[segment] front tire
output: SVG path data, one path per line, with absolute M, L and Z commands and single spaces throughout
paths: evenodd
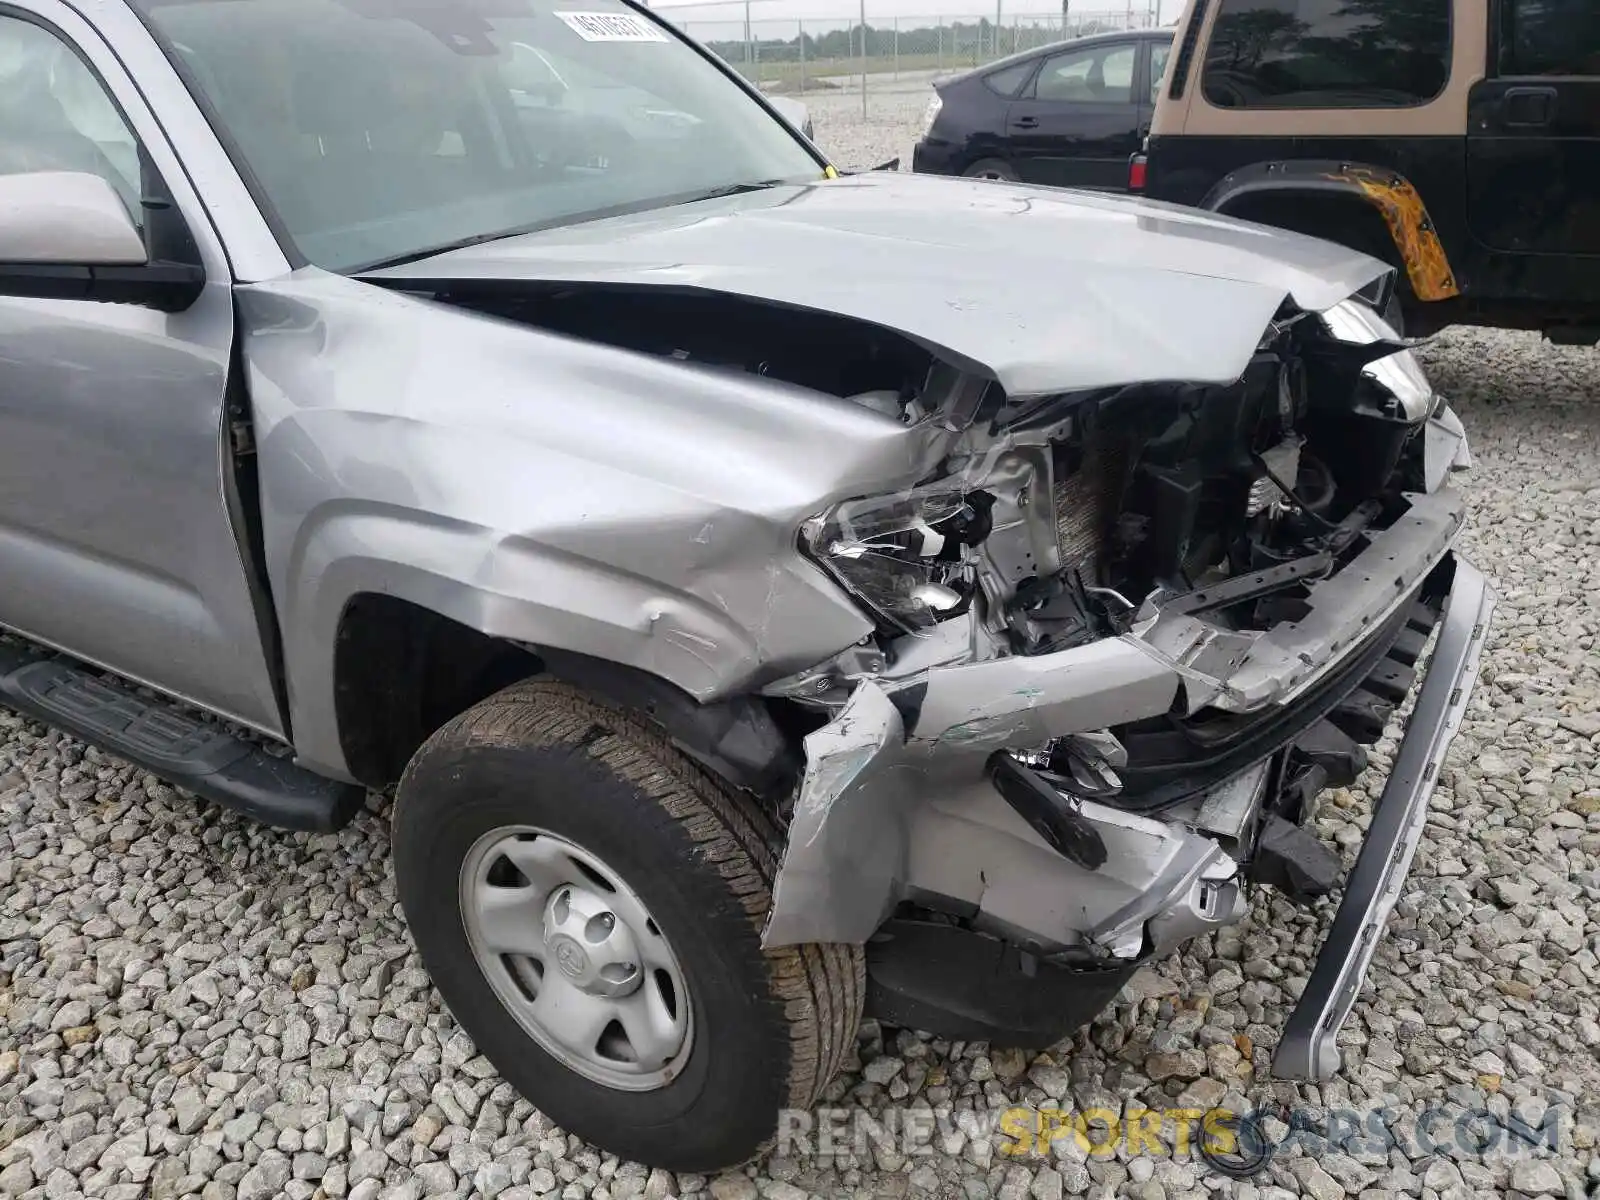
M 416 753 L 401 782 L 394 816 L 393 851 L 400 901 L 425 965 L 455 1018 L 504 1077 L 559 1126 L 621 1157 L 681 1172 L 710 1174 L 760 1154 L 773 1137 L 780 1108 L 810 1108 L 853 1044 L 865 990 L 861 948 L 821 944 L 763 951 L 759 938 L 770 904 L 779 837 L 759 806 L 702 770 L 644 722 L 558 682 L 535 680 L 514 685 L 446 724 Z

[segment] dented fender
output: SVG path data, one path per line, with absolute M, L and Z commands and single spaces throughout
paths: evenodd
M 953 435 L 937 427 L 913 428 L 844 399 L 752 375 L 731 375 L 547 333 L 309 269 L 290 278 L 238 288 L 244 366 L 258 451 L 266 568 L 282 631 L 292 726 L 301 763 L 337 778 L 349 777 L 338 732 L 334 671 L 340 622 L 351 599 L 367 592 L 398 597 L 491 636 L 576 653 L 648 672 L 702 702 L 751 691 L 859 640 L 873 628 L 856 604 L 799 552 L 795 530 L 819 508 L 846 496 L 906 486 L 928 471 Z

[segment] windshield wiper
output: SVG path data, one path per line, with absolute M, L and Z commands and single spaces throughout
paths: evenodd
M 536 222 L 495 232 L 470 235 L 448 242 L 374 261 L 345 271 L 355 277 L 402 266 L 488 242 L 497 241 L 542 231 L 551 228 L 661 207 L 685 204 L 760 191 L 797 182 L 797 179 L 778 179 L 738 183 L 691 193 L 653 198 L 610 207 L 585 213 L 573 214 L 561 219 Z
M 675 200 L 675 204 L 686 204 L 762 191 L 787 184 L 793 181 L 783 179 L 770 179 L 768 180 L 736 183 L 689 194 Z
M 349 273 L 355 275 L 395 268 L 454 251 L 535 231 L 541 226 L 535 225 L 490 233 L 470 235 L 442 244 L 398 255 L 362 265 Z

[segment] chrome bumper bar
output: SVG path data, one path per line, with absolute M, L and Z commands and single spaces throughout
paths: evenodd
M 1447 607 L 1429 666 L 1390 775 L 1376 806 L 1366 839 L 1345 884 L 1341 902 L 1309 980 L 1288 1021 L 1273 1058 L 1272 1073 L 1279 1078 L 1322 1081 L 1336 1075 L 1342 1061 L 1335 1040 L 1360 991 L 1388 919 L 1399 898 L 1423 829 L 1429 801 L 1448 747 L 1461 723 L 1478 668 L 1496 598 L 1484 575 L 1458 556 Z

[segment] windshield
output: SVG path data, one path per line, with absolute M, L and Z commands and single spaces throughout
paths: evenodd
M 281 232 L 307 262 L 343 272 L 536 228 L 666 204 L 749 185 L 820 177 L 823 164 L 791 132 L 704 58 L 645 14 L 612 0 L 226 0 L 135 0 L 141 12 L 198 94 Z

